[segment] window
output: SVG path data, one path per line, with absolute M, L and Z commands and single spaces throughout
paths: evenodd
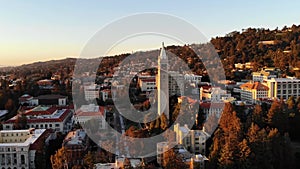
M 23 155 L 21 155 L 21 164 L 25 164 L 25 156 Z

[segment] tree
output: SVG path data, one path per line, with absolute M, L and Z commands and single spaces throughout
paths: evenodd
M 58 169 L 62 169 L 67 168 L 67 156 L 66 151 L 64 147 L 63 147 L 57 151 L 56 154 L 52 155 L 50 158 L 52 166 L 52 168 Z
M 243 139 L 243 141 L 239 143 L 238 148 L 239 146 L 239 163 L 238 161 L 239 168 L 243 168 L 244 169 L 248 168 L 250 169 L 251 167 L 250 161 L 249 158 L 251 151 L 250 147 L 248 145 L 248 141 L 245 139 Z
M 184 162 L 182 157 L 181 157 L 175 153 L 174 149 L 171 149 L 169 150 L 165 152 L 164 151 L 163 158 L 163 165 L 165 169 L 181 169 L 188 168 L 188 167 Z
M 168 120 L 165 114 L 163 112 L 160 118 L 161 119 L 160 122 L 160 127 L 162 130 L 166 130 L 168 127 Z
M 129 159 L 127 158 L 125 158 L 124 161 L 122 169 L 133 169 L 133 168 Z
M 294 109 L 296 102 L 295 104 L 294 96 L 292 96 L 288 98 L 287 102 L 286 102 L 289 110 L 290 110 Z
M 9 111 L 12 111 L 15 105 L 14 106 L 14 102 L 10 97 L 5 104 L 4 108 Z
M 254 123 L 253 122 L 248 130 L 248 133 L 247 134 L 249 142 L 252 143 L 256 142 L 260 140 L 260 137 L 258 132 L 260 131 L 260 128 Z
M 26 129 L 27 127 L 27 118 L 25 114 L 23 113 L 18 115 L 17 115 L 14 125 L 14 129 Z
M 84 162 L 83 160 L 85 168 L 92 169 L 93 169 L 94 163 L 94 159 L 92 153 L 89 151 L 84 157 Z
M 260 127 L 264 127 L 264 117 L 262 107 L 258 104 L 256 105 L 255 106 L 252 116 L 252 122 L 253 122 L 259 126 Z
M 287 130 L 288 120 L 288 114 L 286 111 L 284 103 L 281 100 L 280 102 L 276 100 L 272 103 L 271 107 L 268 112 L 267 117 L 267 121 L 271 128 L 276 128 L 282 133 L 286 131 Z

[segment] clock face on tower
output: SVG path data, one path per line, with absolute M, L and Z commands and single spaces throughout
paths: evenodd
M 160 65 L 161 70 L 167 70 L 167 64 L 163 63 Z

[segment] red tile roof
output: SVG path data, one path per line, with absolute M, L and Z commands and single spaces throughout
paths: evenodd
M 99 111 L 95 112 L 94 111 L 92 112 L 85 112 L 80 109 L 77 110 L 75 114 L 75 116 L 103 116 L 104 115 L 105 107 L 101 106 L 99 106 Z
M 25 115 L 50 115 L 54 113 L 57 109 L 57 107 L 53 107 L 55 106 L 51 107 L 50 107 L 46 110 L 39 109 L 39 107 L 36 107 L 32 109 L 25 112 Z
M 269 89 L 268 87 L 264 85 L 259 82 L 253 82 L 255 83 L 249 82 L 244 84 L 243 83 L 240 87 L 242 88 L 240 89 L 245 89 L 252 90 L 250 89 L 259 90 L 269 90 Z
M 200 103 L 200 107 L 206 109 L 215 108 L 219 108 L 220 109 L 224 108 L 225 104 L 226 103 L 216 103 L 206 102 L 204 103 Z
M 71 113 L 72 113 L 70 109 L 63 109 L 65 110 L 59 117 L 47 118 L 31 118 L 27 119 L 27 123 L 39 123 L 54 122 L 60 122 L 64 121 L 67 116 Z M 7 124 L 11 123 L 15 123 L 16 120 L 16 116 L 10 119 L 3 123 Z

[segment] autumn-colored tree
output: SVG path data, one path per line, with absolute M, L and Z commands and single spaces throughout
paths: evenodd
M 174 149 L 171 149 L 169 150 L 165 152 L 164 151 L 163 158 L 163 165 L 165 169 L 181 169 L 188 168 L 188 166 L 184 163 L 183 158 L 175 153 Z
M 129 159 L 127 158 L 125 158 L 124 161 L 122 169 L 133 169 L 133 168 Z
M 168 119 L 164 113 L 163 112 L 160 118 L 160 127 L 162 130 L 166 130 L 168 127 Z
M 284 103 L 282 101 L 278 101 L 276 100 L 272 103 L 271 107 L 268 112 L 267 117 L 267 121 L 270 126 L 274 128 L 276 128 L 282 133 L 286 131 L 288 126 L 288 114 L 285 107 Z
M 9 111 L 12 111 L 15 105 L 14 106 L 14 102 L 10 97 L 5 104 L 4 108 Z
M 90 151 L 84 156 L 84 160 L 83 160 L 85 168 L 88 169 L 93 169 L 94 164 L 94 160 L 93 155 Z
M 67 158 L 66 149 L 63 147 L 59 149 L 56 153 L 57 154 L 52 155 L 50 159 L 51 160 L 52 168 L 59 169 L 63 169 L 67 168 L 68 164 L 67 162 Z
M 25 114 L 24 113 L 20 113 L 22 114 L 17 115 L 14 125 L 14 129 L 26 129 L 27 127 L 27 118 Z
M 251 122 L 253 122 L 259 126 L 260 127 L 264 127 L 265 122 L 264 120 L 264 116 L 262 108 L 258 103 L 257 106 L 256 104 L 251 118 Z

